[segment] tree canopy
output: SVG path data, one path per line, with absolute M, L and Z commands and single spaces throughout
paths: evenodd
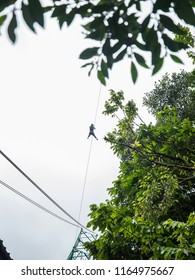
M 171 98 L 166 100 L 166 104 L 160 108 L 162 87 L 157 85 L 155 90 L 147 94 L 147 106 L 152 109 L 156 120 L 155 123 L 146 124 L 140 119 L 135 103 L 130 99 L 125 105 L 123 92 L 110 91 L 110 98 L 105 104 L 105 109 L 104 113 L 118 119 L 116 128 L 105 136 L 105 141 L 109 142 L 111 147 L 120 160 L 119 177 L 113 182 L 113 186 L 108 189 L 110 198 L 99 205 L 91 205 L 90 221 L 87 225 L 99 230 L 101 236 L 95 241 L 85 245 L 95 259 L 195 259 L 195 120 L 194 113 L 188 109 L 188 116 L 180 114 L 179 102 L 188 108 L 191 101 L 182 103 L 183 101 L 181 92 L 176 97 L 174 105 Z M 175 84 L 175 75 L 168 79 L 166 74 L 160 82 L 168 87 L 171 80 L 171 86 Z M 189 83 L 185 82 L 181 91 L 188 92 L 190 97 Z M 181 80 L 185 76 L 185 72 L 180 72 Z M 166 94 L 171 95 L 172 91 L 169 87 Z M 186 79 L 190 79 L 190 75 L 187 75 Z M 156 99 L 154 103 L 154 94 Z
M 167 72 L 162 79 L 155 83 L 154 89 L 150 92 L 145 94 L 145 96 L 143 99 L 143 103 L 153 115 L 157 114 L 157 113 L 165 108 L 165 106 L 175 107 L 177 110 L 178 116 L 182 119 L 189 117 L 191 120 L 195 120 L 195 114 L 194 110 L 195 106 L 195 90 L 194 92 L 195 70 L 190 73 L 183 70 L 179 73 L 172 73 L 170 76 Z
M 188 41 L 182 42 L 178 40 L 174 40 L 174 34 L 181 35 L 186 34 L 186 30 L 179 25 L 180 22 L 190 26 L 194 26 L 195 20 L 193 9 L 194 5 L 194 0 L 188 0 L 183 1 L 177 0 L 157 0 L 153 1 L 145 0 L 114 0 L 110 1 L 106 0 L 48 0 L 43 1 L 37 0 L 2 0 L 0 4 L 0 29 L 6 30 L 11 41 L 15 43 L 20 20 L 24 20 L 27 25 L 35 34 L 38 26 L 45 28 L 45 13 L 48 13 L 48 18 L 55 18 L 58 22 L 61 29 L 64 25 L 70 26 L 76 16 L 80 16 L 82 20 L 83 33 L 86 39 L 90 39 L 94 41 L 94 47 L 90 47 L 86 49 L 80 54 L 80 59 L 87 61 L 82 67 L 89 67 L 89 76 L 94 67 L 97 71 L 97 75 L 101 83 L 105 84 L 113 65 L 125 58 L 129 59 L 130 63 L 130 71 L 133 82 L 136 82 L 138 75 L 138 66 L 151 69 L 153 75 L 160 70 L 166 57 L 170 57 L 177 63 L 182 63 L 181 59 L 175 54 L 181 50 L 189 47 Z

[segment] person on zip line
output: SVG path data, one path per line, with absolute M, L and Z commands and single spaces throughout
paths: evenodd
M 92 136 L 95 137 L 98 141 L 98 138 L 96 137 L 94 132 L 95 128 L 93 124 L 91 124 L 89 128 L 89 134 L 87 138 L 90 138 L 88 137 Z

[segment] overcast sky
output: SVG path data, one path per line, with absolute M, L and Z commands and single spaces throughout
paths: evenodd
M 61 32 L 53 19 L 47 23 L 46 30 L 38 30 L 38 35 L 34 35 L 24 24 L 19 27 L 17 44 L 12 45 L 6 35 L 0 38 L 0 105 L 0 149 L 8 156 L 41 187 L 67 211 L 77 219 L 79 211 L 91 139 L 87 140 L 89 126 L 94 120 L 100 86 L 95 73 L 89 78 L 86 70 L 81 68 L 83 61 L 78 59 L 80 53 L 87 47 L 94 46 L 92 42 L 83 39 L 78 21 L 70 29 L 64 28 Z M 0 185 L 0 236 L 11 255 L 12 259 L 66 259 L 74 244 L 75 240 L 76 228 L 53 217 L 32 205 Z M 134 99 L 139 108 L 140 115 L 148 122 L 152 119 L 142 107 L 142 99 L 145 92 L 152 90 L 155 81 L 159 80 L 165 72 L 178 72 L 182 69 L 191 70 L 193 66 L 183 53 L 182 56 L 187 63 L 183 66 L 167 61 L 161 71 L 152 78 L 150 72 L 139 68 L 139 77 L 135 86 L 130 79 L 129 60 L 115 65 L 109 81 L 106 87 L 102 86 L 96 125 L 96 134 L 99 140 L 93 142 L 80 222 L 85 225 L 88 221 L 89 205 L 102 202 L 108 197 L 106 190 L 117 177 L 119 162 L 103 139 L 104 135 L 114 127 L 115 121 L 101 114 L 105 100 L 109 98 L 108 89 L 123 90 L 127 99 Z M 68 218 L 50 202 L 0 155 L 0 179 L 37 202 L 65 218 Z

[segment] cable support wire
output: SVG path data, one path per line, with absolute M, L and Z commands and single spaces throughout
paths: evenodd
M 86 229 L 87 231 L 92 232 L 94 231 L 89 230 L 73 217 L 63 208 L 53 199 L 39 186 L 22 170 L 6 155 L 0 150 L 0 154 L 16 168 L 26 179 L 30 182 L 46 197 L 57 207 L 65 214 L 75 222 L 81 227 Z
M 4 182 L 0 180 L 0 184 L 4 186 L 8 189 L 10 190 L 27 201 L 44 211 L 53 216 L 67 223 L 76 227 L 78 227 L 78 225 L 74 224 L 58 215 L 44 207 L 38 203 L 26 196 L 20 192 L 18 191 L 14 188 Z
M 82 192 L 81 201 L 79 211 L 78 220 L 80 223 L 80 219 L 82 208 L 84 197 L 85 190 L 86 186 L 87 179 L 89 166 L 91 154 L 93 140 L 93 136 L 91 139 L 89 151 L 88 156 L 86 170 L 85 174 L 83 187 Z M 94 121 L 94 126 L 95 126 L 97 118 L 98 111 L 100 100 L 102 85 L 101 83 L 100 85 L 99 92 L 97 102 L 95 114 Z M 77 237 L 77 233 L 76 231 L 76 235 Z
M 102 85 L 101 83 L 100 85 L 98 97 L 96 109 L 95 113 L 94 122 L 94 126 L 95 126 L 97 118 L 98 111 L 100 100 Z

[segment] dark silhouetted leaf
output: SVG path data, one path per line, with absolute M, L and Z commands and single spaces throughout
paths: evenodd
M 195 18 L 194 11 L 192 5 L 191 0 L 187 0 L 183 1 L 179 0 L 175 0 L 175 9 L 174 9 L 178 16 L 182 19 L 188 24 L 195 25 Z
M 88 3 L 86 4 L 81 6 L 77 9 L 77 12 L 82 18 L 89 17 L 91 14 L 92 13 L 88 11 L 92 11 L 89 9 L 91 9 L 95 6 L 90 3 Z
M 184 33 L 184 31 L 177 26 L 170 17 L 168 17 L 164 15 L 160 15 L 160 20 L 163 26 L 174 33 L 179 35 L 183 35 Z
M 147 48 L 146 43 L 145 45 L 137 41 L 136 41 L 135 45 L 141 50 L 145 51 L 149 51 Z
M 141 11 L 141 5 L 139 1 L 137 1 L 135 2 L 136 6 L 136 9 L 139 11 Z
M 52 17 L 58 17 L 62 16 L 66 14 L 66 11 L 67 5 L 63 4 L 64 5 L 56 6 L 55 7 L 51 16 Z
M 112 52 L 113 54 L 118 51 L 120 50 L 123 45 L 119 40 L 112 48 Z
M 135 57 L 137 61 L 141 66 L 145 68 L 149 68 L 146 63 L 144 58 L 139 54 L 138 53 L 134 53 Z
M 162 0 L 164 1 L 160 0 L 157 0 L 153 7 L 153 12 L 155 13 L 159 10 L 161 10 L 167 12 L 168 12 L 171 5 L 172 0 L 164 0 L 166 1 Z
M 174 55 L 170 55 L 170 56 L 174 62 L 178 63 L 183 64 L 182 60 L 178 57 Z
M 43 7 L 43 12 L 46 13 L 52 10 L 53 8 L 53 6 L 45 6 L 47 7 Z
M 134 63 L 135 62 L 131 62 L 131 74 L 133 82 L 134 84 L 136 82 L 138 75 L 137 69 Z
M 22 4 L 22 14 L 25 21 L 29 28 L 34 32 L 35 32 L 34 25 L 35 21 L 33 19 L 30 11 L 29 6 L 28 6 L 23 3 Z
M 149 15 L 143 20 L 142 24 L 141 24 L 143 29 L 146 29 L 150 21 L 150 15 Z
M 99 71 L 98 69 L 97 76 L 100 82 L 104 85 L 106 85 L 105 77 L 103 73 L 101 72 L 103 71 Z
M 101 70 L 103 74 L 107 79 L 108 77 L 108 66 L 106 62 L 105 63 L 104 59 L 102 59 L 101 64 Z
M 164 60 L 163 58 L 159 58 L 157 62 L 154 66 L 152 73 L 153 76 L 155 74 L 162 68 Z
M 15 3 L 17 0 L 1 0 L 0 3 L 0 12 L 4 10 L 6 8 Z
M 186 49 L 188 47 L 187 44 L 179 43 L 173 40 L 165 34 L 163 34 L 162 37 L 166 46 L 173 52 L 176 52 L 182 49 Z
M 120 52 L 116 57 L 114 60 L 114 62 L 117 62 L 123 59 L 125 55 L 126 53 L 127 55 L 127 48 L 126 48 Z
M 71 12 L 66 15 L 66 19 L 67 27 L 68 25 L 69 27 L 72 22 L 76 14 L 75 10 L 74 8 Z
M 111 52 L 112 54 L 112 49 L 110 43 L 110 39 L 106 39 L 106 40 L 103 46 L 102 51 L 105 56 L 110 56 Z
M 30 0 L 28 1 L 29 3 L 29 7 L 31 15 L 34 21 L 35 22 L 36 22 L 42 27 L 44 27 L 44 15 L 43 17 L 44 12 L 43 7 L 41 5 L 39 0 Z
M 10 39 L 14 44 L 16 40 L 15 30 L 17 27 L 17 22 L 15 13 L 13 13 L 12 18 L 8 26 L 8 34 Z
M 98 29 L 96 30 L 91 32 L 85 37 L 88 38 L 100 41 L 103 40 L 104 36 L 105 33 Z
M 158 61 L 160 57 L 161 51 L 161 46 L 158 42 L 153 52 L 152 53 L 152 65 L 155 65 Z
M 148 28 L 144 31 L 143 32 L 142 36 L 144 41 L 146 42 L 146 46 L 149 50 L 153 51 L 156 47 L 156 46 L 158 43 L 158 39 L 157 32 L 152 28 Z
M 100 48 L 96 47 L 92 47 L 94 48 L 88 48 L 83 51 L 80 55 L 79 58 L 82 59 L 88 59 L 96 55 L 97 55 L 98 49 Z

